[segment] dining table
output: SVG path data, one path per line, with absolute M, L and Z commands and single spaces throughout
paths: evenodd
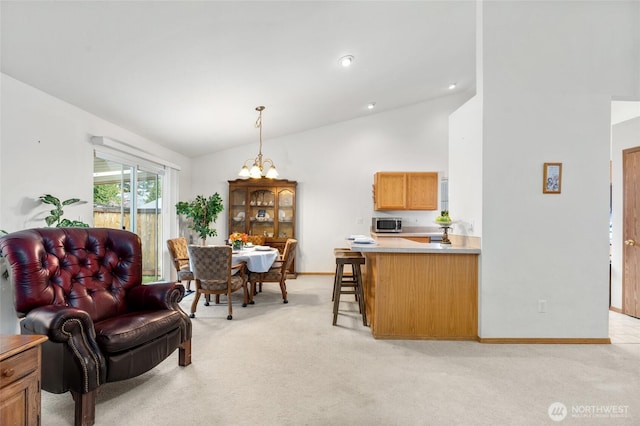
M 251 247 L 244 247 L 243 249 L 232 252 L 232 265 L 236 265 L 241 262 L 245 262 L 248 270 L 251 272 L 260 273 L 267 272 L 279 256 L 279 251 L 275 248 L 264 246 L 255 246 Z
M 236 265 L 241 262 L 245 262 L 249 272 L 258 273 L 263 273 L 268 271 L 274 263 L 280 256 L 279 251 L 275 248 L 264 246 L 255 246 L 251 247 L 245 247 L 240 250 L 233 250 L 232 255 L 232 265 Z M 254 304 L 253 296 L 256 294 L 256 283 L 254 282 L 251 286 L 249 293 L 250 304 Z M 237 273 L 238 269 L 233 269 L 233 274 Z

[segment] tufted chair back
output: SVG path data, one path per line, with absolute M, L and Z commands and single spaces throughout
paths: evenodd
M 41 228 L 24 230 L 0 236 L 0 260 L 5 263 L 15 295 L 15 306 L 22 334 L 46 335 L 49 339 L 42 344 L 42 389 L 54 393 L 71 392 L 75 403 L 75 425 L 89 425 L 94 423 L 96 394 L 104 383 L 128 379 L 149 371 L 179 348 L 179 365 L 184 366 L 191 364 L 191 321 L 179 305 L 185 291 L 183 286 L 175 283 L 142 284 L 142 259 L 140 238 L 135 234 L 124 230 L 101 228 Z
M 126 291 L 141 284 L 141 268 L 142 260 L 140 240 L 136 234 L 110 229 L 62 228 L 44 228 L 20 231 L 9 235 L 4 244 L 16 239 L 8 259 L 10 263 L 16 258 L 23 265 L 14 277 L 16 310 L 21 317 L 36 307 L 48 305 L 59 305 L 77 308 L 88 313 L 94 322 L 125 313 L 128 309 L 125 297 Z

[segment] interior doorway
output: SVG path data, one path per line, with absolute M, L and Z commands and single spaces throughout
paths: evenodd
M 640 144 L 640 101 L 611 101 L 611 141 L 610 150 L 611 172 L 611 189 L 609 234 L 610 244 L 610 289 L 609 293 L 610 303 L 610 310 L 623 314 L 624 297 L 623 284 L 626 269 L 625 262 L 625 252 L 629 253 L 624 242 L 629 239 L 638 240 L 628 236 L 625 223 L 625 218 L 628 219 L 628 215 L 625 211 L 625 206 L 629 207 L 629 201 L 625 201 L 625 182 L 623 153 L 627 150 L 637 149 Z M 636 284 L 640 277 L 635 277 Z M 628 275 L 625 280 L 630 283 Z M 627 297 L 631 294 L 627 291 Z

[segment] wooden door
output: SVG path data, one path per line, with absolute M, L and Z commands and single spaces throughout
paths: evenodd
M 623 239 L 624 243 L 623 250 L 623 299 L 622 312 L 633 317 L 640 317 L 640 147 L 623 150 L 623 189 L 624 193 L 623 206 Z

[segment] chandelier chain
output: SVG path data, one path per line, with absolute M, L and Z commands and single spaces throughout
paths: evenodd
M 254 126 L 259 129 L 259 155 L 253 160 L 253 164 L 250 171 L 247 164 L 251 159 L 247 160 L 238 174 L 243 177 L 260 178 L 262 175 L 266 164 L 270 165 L 265 178 L 273 179 L 277 177 L 278 173 L 272 160 L 268 158 L 263 161 L 262 146 L 262 111 L 266 108 L 263 106 L 259 106 L 255 108 L 259 113 Z

